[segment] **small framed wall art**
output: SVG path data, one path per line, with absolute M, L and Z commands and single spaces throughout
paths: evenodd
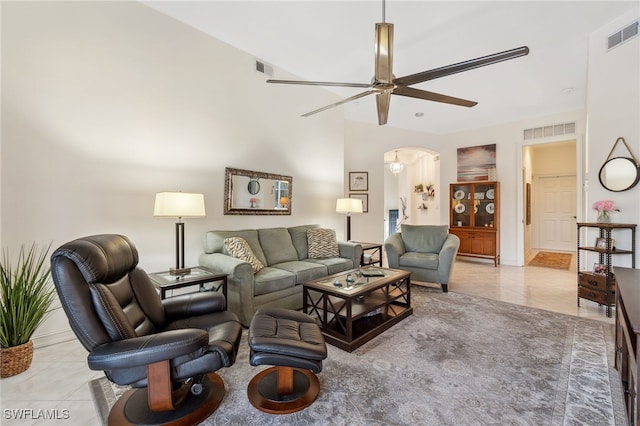
M 368 194 L 356 193 L 351 193 L 350 192 L 349 197 L 350 198 L 360 199 L 362 202 L 363 209 L 363 213 L 367 213 L 368 211 Z
M 349 172 L 349 191 L 368 191 L 368 172 Z

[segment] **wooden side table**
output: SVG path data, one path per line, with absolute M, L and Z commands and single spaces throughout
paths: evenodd
M 164 299 L 167 291 L 190 286 L 198 285 L 201 292 L 205 284 L 210 283 L 220 283 L 211 288 L 212 291 L 219 291 L 221 286 L 226 301 L 227 297 L 227 274 L 211 269 L 200 266 L 191 268 L 191 273 L 186 275 L 172 275 L 167 271 L 148 274 L 149 277 L 154 285 L 160 292 L 161 299 Z
M 375 265 L 382 267 L 382 258 L 383 260 L 382 251 L 382 243 L 377 243 L 355 242 L 356 244 L 360 244 L 363 250 L 363 254 L 361 258 L 360 266 Z M 370 261 L 365 261 L 364 254 L 369 254 L 372 256 Z

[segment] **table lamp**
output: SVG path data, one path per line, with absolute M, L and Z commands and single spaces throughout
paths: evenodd
M 176 227 L 176 266 L 169 269 L 171 275 L 186 275 L 191 272 L 191 268 L 185 268 L 184 263 L 184 225 L 183 218 L 204 217 L 205 215 L 204 195 L 197 193 L 169 192 L 156 193 L 154 212 L 154 217 L 172 217 L 177 218 Z
M 347 241 L 350 241 L 351 237 L 350 229 L 351 225 L 350 221 L 351 219 L 351 213 L 362 213 L 363 209 L 362 200 L 355 198 L 343 198 L 337 199 L 336 208 L 336 213 L 347 213 Z

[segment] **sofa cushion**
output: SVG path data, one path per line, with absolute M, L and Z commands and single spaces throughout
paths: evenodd
M 252 229 L 250 230 L 224 231 L 208 231 L 205 236 L 205 253 L 218 253 L 229 254 L 224 247 L 224 238 L 239 237 L 247 241 L 256 257 L 265 265 L 268 264 L 260 244 L 258 236 L 258 231 Z
M 335 230 L 331 229 L 307 229 L 308 249 L 308 257 L 312 259 L 328 258 L 339 257 L 340 255 Z
M 430 269 L 437 270 L 439 262 L 439 255 L 435 253 L 426 253 L 412 252 L 408 252 L 399 257 L 399 267 L 404 267 L 426 269 Z
M 290 261 L 299 261 L 297 252 L 293 244 L 290 234 L 286 228 L 270 228 L 268 229 L 259 229 L 258 234 L 259 240 L 269 266 L 280 263 Z
M 254 274 L 261 270 L 264 266 L 262 262 L 256 257 L 246 240 L 239 237 L 230 237 L 223 240 L 225 249 L 231 256 L 250 263 Z
M 308 249 L 307 230 L 319 228 L 319 225 L 315 224 L 313 225 L 305 225 L 293 227 L 288 228 L 293 244 L 298 254 L 298 259 L 302 260 L 308 258 Z
M 355 267 L 350 259 L 342 258 L 336 258 L 310 259 L 304 259 L 308 262 L 318 263 L 324 265 L 327 269 L 329 275 L 339 273 L 347 270 L 354 269 Z
M 401 227 L 401 235 L 407 252 L 432 253 L 439 253 L 447 237 L 448 229 L 448 225 L 407 225 L 403 224 Z
M 296 276 L 294 273 L 281 269 L 269 267 L 265 267 L 254 275 L 254 296 L 262 295 L 272 293 L 284 289 L 294 287 L 296 284 Z
M 296 276 L 296 283 L 299 284 L 318 278 L 323 277 L 328 275 L 327 267 L 321 264 L 313 262 L 297 261 L 290 262 L 285 262 L 273 265 L 272 267 L 285 270 L 295 274 Z

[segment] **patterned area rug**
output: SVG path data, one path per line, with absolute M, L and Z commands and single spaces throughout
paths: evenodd
M 553 268 L 558 269 L 569 269 L 570 267 L 572 256 L 570 253 L 561 253 L 541 251 L 529 262 L 528 266 L 537 266 Z
M 321 392 L 317 400 L 305 410 L 292 414 L 276 416 L 259 412 L 247 401 L 246 388 L 250 378 L 265 367 L 251 367 L 245 329 L 240 352 L 234 366 L 219 372 L 226 384 L 227 392 L 221 406 L 203 425 L 302 425 L 321 424 L 346 425 L 627 425 L 618 374 L 613 367 L 613 326 L 605 323 L 450 292 L 445 294 L 436 289 L 414 286 L 411 291 L 414 314 L 350 354 L 328 344 L 328 357 L 320 374 Z M 100 418 L 106 419 L 109 408 L 124 390 L 102 378 L 90 383 Z

